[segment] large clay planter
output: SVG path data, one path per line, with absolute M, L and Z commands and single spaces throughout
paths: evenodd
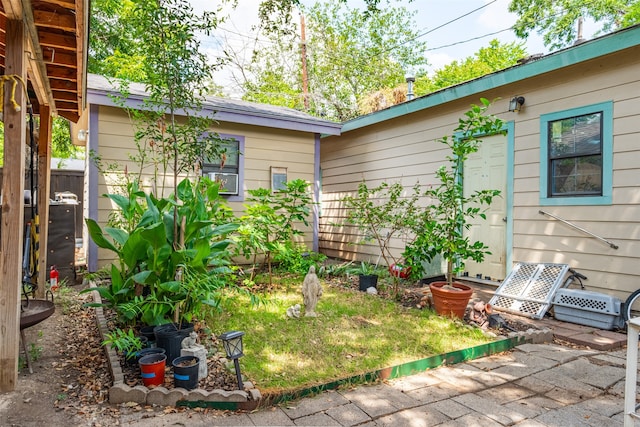
M 432 296 L 435 311 L 440 315 L 462 319 L 464 316 L 468 302 L 473 292 L 472 288 L 461 283 L 453 282 L 452 286 L 461 290 L 442 289 L 448 282 L 434 282 L 429 285 Z

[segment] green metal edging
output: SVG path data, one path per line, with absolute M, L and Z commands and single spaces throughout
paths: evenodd
M 444 365 L 451 365 L 506 351 L 530 341 L 523 335 L 511 337 L 468 348 L 445 353 L 387 368 L 330 382 L 326 384 L 318 385 L 276 395 L 264 396 L 261 402 L 215 402 L 193 401 L 178 401 L 176 406 L 203 407 L 226 410 L 253 409 L 259 406 L 264 407 L 283 403 L 318 394 L 324 391 L 336 389 L 345 384 L 359 384 L 381 380 L 392 379 L 412 375 Z

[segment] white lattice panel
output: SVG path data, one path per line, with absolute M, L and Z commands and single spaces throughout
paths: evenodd
M 540 320 L 551 306 L 556 290 L 560 287 L 569 268 L 568 264 L 528 263 L 517 263 L 494 294 L 489 303 L 496 309 L 506 311 Z

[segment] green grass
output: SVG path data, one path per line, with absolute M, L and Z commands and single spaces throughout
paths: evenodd
M 269 292 L 261 294 L 267 303 L 259 306 L 251 306 L 248 297 L 243 296 L 226 303 L 222 312 L 208 317 L 205 322 L 217 334 L 232 330 L 244 330 L 244 357 L 240 359 L 242 373 L 265 394 L 296 390 L 354 376 L 450 351 L 466 348 L 491 341 L 480 330 L 469 327 L 460 322 L 441 317 L 429 310 L 408 309 L 381 297 L 323 283 L 324 294 L 316 307 L 318 318 L 304 317 L 292 320 L 286 316 L 286 308 L 303 301 L 300 290 L 302 276 L 282 284 L 272 286 Z

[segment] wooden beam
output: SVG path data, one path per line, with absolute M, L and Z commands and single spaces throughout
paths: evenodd
M 47 106 L 43 106 L 40 111 L 40 124 L 38 146 L 38 182 L 37 201 L 39 220 L 39 238 L 38 261 L 38 297 L 43 299 L 48 275 L 47 255 L 48 251 L 47 245 L 48 239 L 49 212 L 51 164 L 51 147 L 52 118 L 50 114 L 50 110 Z
M 60 10 L 56 12 L 51 12 L 35 10 L 33 15 L 36 26 L 41 27 L 52 28 L 68 32 L 75 33 L 76 29 L 76 20 L 74 15 L 69 10 Z
M 38 34 L 41 47 L 48 47 L 54 49 L 63 49 L 71 52 L 75 52 L 76 48 L 76 40 L 74 36 L 70 35 L 64 35 L 48 32 L 41 29 Z
M 22 18 L 28 35 L 28 49 L 30 53 L 29 57 L 32 73 L 32 84 L 36 91 L 40 105 L 50 105 L 53 110 L 51 114 L 55 114 L 55 102 L 52 95 L 47 75 L 47 71 L 44 63 L 37 30 L 34 21 L 33 12 L 30 0 L 21 0 L 22 4 L 23 14 Z
M 22 8 L 22 0 L 2 0 L 2 3 L 5 14 L 8 19 L 17 20 L 21 20 L 23 11 Z
M 45 0 L 39 1 L 35 0 L 37 1 L 33 1 L 34 6 L 37 5 L 49 5 L 58 6 L 67 9 L 74 9 L 75 5 L 75 1 L 73 0 Z
M 21 262 L 24 228 L 24 184 L 25 162 L 25 142 L 26 132 L 25 121 L 26 103 L 22 83 L 18 83 L 14 100 L 22 107 L 19 111 L 15 111 L 10 100 L 12 82 L 5 82 L 3 106 L 4 118 L 4 161 L 2 191 L 2 231 L 0 238 L 0 392 L 15 390 L 17 380 L 19 348 L 20 290 L 22 279 Z M 6 75 L 20 76 L 26 82 L 26 29 L 20 16 L 20 20 L 7 20 L 7 55 L 5 59 Z

